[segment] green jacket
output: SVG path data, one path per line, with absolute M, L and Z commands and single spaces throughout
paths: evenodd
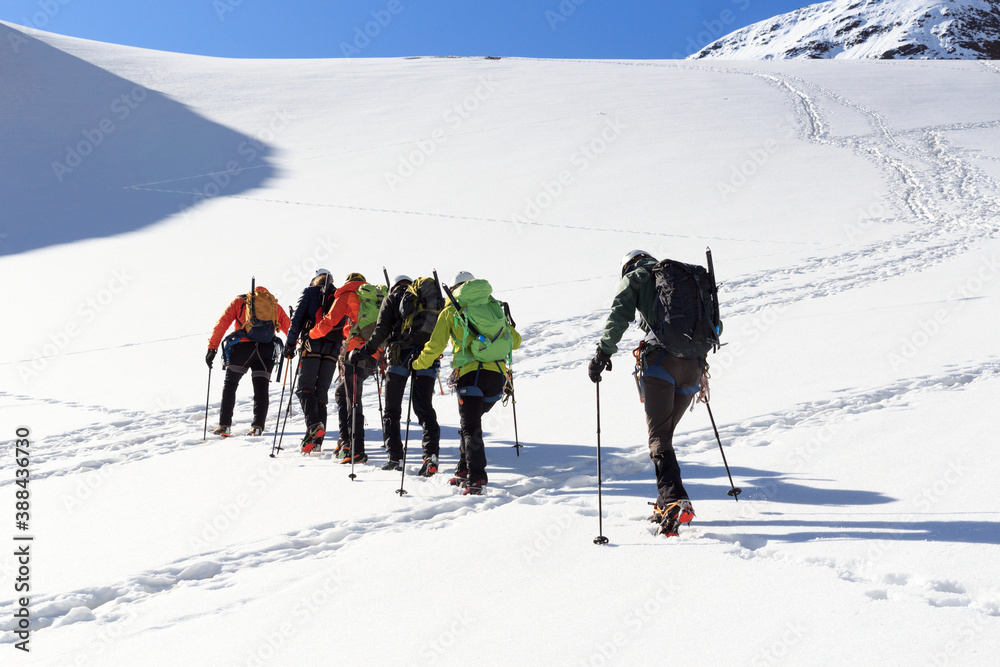
M 618 351 L 618 344 L 631 322 L 635 320 L 636 310 L 638 310 L 641 318 L 639 325 L 642 330 L 648 333 L 650 329 L 648 322 L 655 320 L 656 288 L 651 269 L 657 262 L 651 259 L 640 259 L 635 265 L 621 280 L 598 347 L 609 356 Z
M 459 321 L 454 304 L 449 300 L 441 311 L 429 341 L 424 345 L 423 349 L 412 365 L 415 371 L 430 368 L 436 359 L 442 354 L 450 338 L 453 344 L 453 355 L 452 366 L 459 368 L 459 376 L 480 369 L 480 362 L 471 358 L 470 354 L 462 348 L 463 328 Z M 482 363 L 481 369 L 505 373 L 507 365 L 502 361 Z M 522 340 L 520 334 L 512 328 L 513 344 L 514 349 L 519 348 Z M 484 296 L 478 298 L 488 299 L 490 295 L 487 291 Z M 456 298 L 461 298 L 461 291 L 456 291 Z

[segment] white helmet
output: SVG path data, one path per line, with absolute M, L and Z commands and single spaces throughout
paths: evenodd
M 637 261 L 642 258 L 646 258 L 655 259 L 652 255 L 645 251 L 636 249 L 628 252 L 623 257 L 621 261 L 621 277 L 624 277 L 630 267 Z
M 328 275 L 332 276 L 331 272 L 328 270 L 324 268 L 318 268 L 314 274 L 314 278 L 323 275 Z
M 456 275 L 452 284 L 452 289 L 453 289 L 466 282 L 474 279 L 474 276 L 470 272 L 466 271 L 459 271 Z
M 412 279 L 408 276 L 403 274 L 400 274 L 393 278 L 391 285 L 394 286 L 399 283 L 403 281 L 407 282 L 412 283 Z

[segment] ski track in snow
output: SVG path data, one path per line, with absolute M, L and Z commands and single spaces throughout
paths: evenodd
M 883 114 L 799 77 L 730 67 L 606 61 L 607 65 L 660 67 L 757 78 L 786 98 L 796 115 L 800 139 L 806 143 L 850 151 L 878 168 L 889 186 L 888 200 L 898 213 L 871 222 L 903 223 L 909 230 L 884 241 L 864 244 L 832 256 L 814 257 L 783 268 L 738 276 L 722 285 L 724 317 L 752 314 L 770 306 L 784 305 L 864 287 L 880 281 L 924 270 L 975 249 L 982 239 L 1000 237 L 1000 184 L 970 161 L 997 156 L 972 156 L 950 144 L 949 134 L 1000 127 L 1000 121 L 954 124 L 895 131 Z M 98 619 L 111 622 L 126 615 L 128 606 L 183 585 L 221 588 L 235 572 L 302 558 L 329 557 L 368 535 L 391 533 L 417 521 L 431 530 L 471 513 L 490 511 L 511 503 L 556 503 L 588 517 L 597 515 L 588 494 L 596 480 L 591 459 L 559 466 L 542 466 L 520 475 L 504 488 L 491 487 L 483 499 L 433 495 L 447 488 L 443 474 L 429 480 L 408 477 L 416 502 L 410 508 L 390 514 L 334 521 L 253 542 L 199 554 L 124 579 L 113 585 L 39 597 L 33 601 L 37 629 Z M 61 446 L 35 452 L 33 480 L 88 473 L 106 466 L 118 466 L 204 445 L 198 436 L 205 410 L 199 405 L 156 413 L 67 404 L 113 415 L 114 421 L 53 437 Z M 985 363 L 950 369 L 939 375 L 910 378 L 882 387 L 860 389 L 719 427 L 724 442 L 731 447 L 762 446 L 793 428 L 833 425 L 845 417 L 900 406 L 919 393 L 959 389 L 1000 375 L 1000 359 Z M 753 536 L 741 533 L 738 525 L 707 528 L 696 525 L 677 540 L 723 544 L 734 557 L 792 560 L 799 565 L 828 567 L 842 578 L 866 587 L 869 598 L 881 599 L 898 590 L 938 607 L 967 606 L 992 616 L 1000 616 L 995 597 L 973 591 L 958 581 L 923 581 L 906 574 L 869 574 L 862 562 L 817 558 L 796 559 L 780 549 L 781 536 Z M 607 312 L 600 311 L 578 317 L 533 323 L 523 328 L 525 345 L 514 360 L 518 376 L 534 377 L 556 370 L 579 367 L 588 358 Z M 245 197 L 255 201 L 513 225 L 508 219 Z M 642 475 L 648 478 L 649 455 L 643 446 L 608 458 L 606 483 Z M 863 118 L 872 129 L 867 135 L 836 136 L 829 120 L 828 105 L 837 105 Z M 682 434 L 675 442 L 678 451 L 689 456 L 705 455 L 717 447 L 710 429 Z M 537 223 L 572 231 L 677 236 L 672 234 Z M 0 644 L 15 642 L 11 623 L 5 620 Z M 983 62 L 987 73 L 1000 73 L 1000 66 Z M 373 466 L 361 466 L 359 475 L 376 474 Z M 30 398 L 2 392 L 2 396 L 24 401 Z M 556 494 L 554 489 L 573 489 L 580 493 Z M 760 491 L 746 486 L 746 500 Z M 241 401 L 236 409 L 248 410 L 249 401 Z M 131 188 L 155 190 L 146 183 Z M 627 341 L 639 338 L 633 328 Z

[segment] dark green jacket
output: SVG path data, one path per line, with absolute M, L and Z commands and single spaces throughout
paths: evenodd
M 655 280 L 650 270 L 658 262 L 652 258 L 639 260 L 632 269 L 621 280 L 609 314 L 599 346 L 606 354 L 611 355 L 618 351 L 618 344 L 631 322 L 635 320 L 636 311 L 638 310 L 641 318 L 639 325 L 644 332 L 649 332 L 650 328 L 647 322 L 655 320 L 656 315 L 655 310 L 656 297 Z

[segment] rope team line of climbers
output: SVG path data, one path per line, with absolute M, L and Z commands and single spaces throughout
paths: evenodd
M 451 343 L 449 386 L 454 388 L 459 412 L 459 457 L 449 483 L 466 495 L 482 495 L 489 483 L 482 419 L 497 403 L 513 408 L 515 456 L 520 457 L 512 355 L 522 344 L 509 304 L 495 298 L 489 282 L 462 270 L 446 285 L 434 269 L 431 276 L 391 278 L 383 266 L 384 284 L 370 284 L 364 275 L 352 271 L 338 288 L 329 269 L 318 269 L 296 305 L 286 311 L 266 288 L 251 280 L 251 291 L 236 296 L 220 316 L 210 337 L 206 361 L 209 370 L 203 439 L 207 439 L 213 360 L 222 348 L 224 377 L 218 426 L 211 433 L 223 438 L 231 437 L 236 391 L 241 378 L 250 371 L 253 388 L 253 422 L 246 436 L 262 437 L 269 404 L 269 382 L 276 363 L 282 384 L 269 457 L 280 454 L 295 394 L 306 426 L 298 451 L 305 456 L 322 453 L 332 416 L 327 411 L 331 386 L 335 405 L 337 442 L 332 457 L 350 467 L 349 479 L 357 480 L 356 466 L 368 464 L 362 396 L 366 380 L 372 378 L 376 386 L 385 462 L 379 469 L 400 472 L 399 497 L 406 495 L 406 466 L 413 415 L 421 428 L 419 477 L 431 477 L 439 472 L 441 431 L 433 401 L 438 389 L 445 395 L 440 371 L 445 349 Z M 695 518 L 672 443 L 674 431 L 692 401 L 705 403 L 730 482 L 728 494 L 737 501 L 742 490 L 734 484 L 709 401 L 709 355 L 719 349 L 722 329 L 712 250 L 706 252 L 707 268 L 667 259 L 659 261 L 643 250 L 632 250 L 621 259 L 621 278 L 595 354 L 586 367 L 596 389 L 598 544 L 610 543 L 603 530 L 600 405 L 602 372 L 612 370 L 612 355 L 636 314 L 645 337 L 634 351 L 636 384 L 645 415 L 657 489 L 651 520 L 658 535 L 674 536 Z M 407 404 L 405 432 L 401 429 L 404 394 Z

